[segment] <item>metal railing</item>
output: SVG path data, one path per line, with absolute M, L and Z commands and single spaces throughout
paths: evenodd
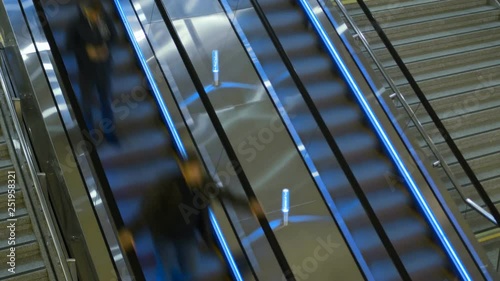
M 469 198 L 466 197 L 462 191 L 462 186 L 458 181 L 436 146 L 432 139 L 426 131 L 413 110 L 408 103 L 385 69 L 385 68 L 377 57 L 363 33 L 354 21 L 345 7 L 341 0 L 330 0 L 334 1 L 342 13 L 344 17 L 355 32 L 356 37 L 359 39 L 391 89 L 393 93 L 390 97 L 392 99 L 397 98 L 400 103 L 429 147 L 433 154 L 438 160 L 439 165 L 442 167 L 446 175 L 449 179 L 464 202 L 474 209 L 480 214 L 499 227 L 500 216 L 496 215 L 494 210 L 491 210 L 492 204 L 488 204 L 487 199 L 482 198 L 493 214 L 489 213 Z M 473 180 L 471 181 L 481 197 L 483 197 L 475 184 Z M 406 78 L 409 71 L 402 71 Z M 375 26 L 375 30 L 379 33 L 379 31 L 383 32 L 379 26 L 378 30 Z M 442 135 L 443 133 L 438 123 L 436 124 Z M 445 141 L 449 144 L 448 138 L 443 134 Z M 414 84 L 410 86 L 417 92 L 419 90 L 414 88 Z M 360 5 L 365 2 L 358 0 L 358 4 Z M 461 158 L 457 157 L 457 161 L 461 162 Z M 394 58 L 394 53 L 389 50 L 389 51 Z M 425 109 L 429 110 L 427 106 L 424 104 Z M 368 20 L 373 24 L 372 18 Z M 319 3 L 325 8 L 324 3 Z M 456 156 L 453 148 L 452 153 Z M 366 12 L 362 5 L 362 10 Z M 419 98 L 421 98 L 418 93 L 416 93 Z M 400 64 L 396 64 L 401 68 Z M 430 111 L 434 111 L 431 107 Z M 430 118 L 435 121 L 433 117 Z M 385 40 L 383 40 L 385 45 Z
M 12 118 L 12 122 L 14 126 L 15 133 L 19 139 L 19 147 L 26 161 L 28 171 L 33 183 L 33 187 L 40 205 L 41 211 L 49 232 L 47 236 L 43 238 L 51 240 L 57 255 L 57 262 L 54 266 L 60 265 L 65 280 L 72 280 L 77 277 L 72 275 L 70 269 L 65 257 L 64 251 L 58 238 L 59 236 L 55 226 L 55 222 L 50 215 L 52 212 L 46 200 L 43 189 L 38 177 L 34 162 L 34 156 L 26 140 L 22 126 L 17 114 L 15 106 L 13 103 L 14 95 L 11 94 L 7 82 L 5 78 L 9 75 L 7 70 L 6 63 L 4 56 L 4 52 L 0 46 L 0 86 L 4 91 L 7 109 Z M 48 258 L 53 259 L 53 257 Z

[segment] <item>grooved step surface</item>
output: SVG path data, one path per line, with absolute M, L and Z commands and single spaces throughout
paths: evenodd
M 362 111 L 355 102 L 340 74 L 336 72 L 331 60 L 318 46 L 319 39 L 313 30 L 307 28 L 300 8 L 285 0 L 260 0 L 265 13 L 305 87 L 312 98 L 315 106 L 341 149 L 355 176 L 396 248 L 402 255 L 409 272 L 414 280 L 444 280 L 453 274 L 448 271 L 448 262 L 430 234 L 430 229 L 415 209 L 413 200 L 409 195 L 406 186 L 395 177 L 395 168 L 381 149 L 381 144 L 372 130 L 366 125 L 367 121 Z M 266 73 L 274 87 L 306 149 L 344 220 L 369 267 L 377 280 L 400 280 L 398 273 L 376 233 L 344 173 L 337 162 L 304 101 L 286 73 L 276 51 L 262 26 L 251 12 L 243 10 L 237 14 L 238 20 Z M 424 257 L 428 262 L 422 267 L 414 261 Z
M 483 0 L 427 1 L 403 1 L 381 0 L 368 4 L 417 82 L 444 124 L 469 164 L 494 202 L 500 204 L 500 133 L 499 97 L 500 85 L 500 9 Z M 423 108 L 392 58 L 357 6 L 352 4 L 348 8 L 358 24 L 363 28 L 377 57 L 412 107 L 418 108 L 416 115 L 429 133 L 459 181 L 463 186 L 462 192 L 480 205 L 485 206 L 440 135 L 434 127 L 429 116 Z M 467 207 L 442 170 L 440 169 L 443 182 L 450 190 L 452 196 L 474 231 L 479 232 L 492 227 L 491 223 Z M 495 256 L 496 248 L 486 247 L 489 256 Z M 422 141 L 418 142 L 430 156 L 430 151 Z M 416 129 L 410 125 L 408 134 L 416 133 Z M 496 266 L 497 256 L 492 262 Z

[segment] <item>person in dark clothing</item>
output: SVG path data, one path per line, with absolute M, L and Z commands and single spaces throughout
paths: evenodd
M 82 109 L 89 132 L 94 132 L 94 119 L 92 114 L 93 102 L 95 99 L 94 91 L 96 88 L 101 108 L 101 124 L 104 135 L 109 142 L 116 144 L 118 143 L 114 128 L 115 122 L 111 102 L 112 91 L 111 86 L 112 59 L 111 54 L 112 45 L 116 39 L 116 31 L 112 22 L 98 2 L 87 2 L 79 4 L 79 17 L 69 28 L 66 45 L 68 49 L 74 52 L 79 69 L 79 81 Z
M 123 246 L 127 250 L 133 247 L 133 235 L 143 228 L 149 228 L 163 264 L 164 274 L 168 280 L 178 281 L 183 280 L 192 280 L 193 276 L 200 264 L 199 259 L 199 246 L 198 237 L 202 236 L 208 245 L 213 244 L 211 233 L 208 208 L 210 201 L 208 193 L 221 198 L 225 198 L 236 204 L 253 206 L 258 202 L 249 202 L 244 199 L 234 197 L 224 189 L 217 187 L 215 183 L 203 176 L 202 166 L 199 161 L 190 156 L 187 161 L 179 161 L 181 173 L 171 178 L 165 186 L 148 190 L 142 199 L 141 214 L 128 226 L 128 230 L 122 229 L 120 233 L 120 240 Z

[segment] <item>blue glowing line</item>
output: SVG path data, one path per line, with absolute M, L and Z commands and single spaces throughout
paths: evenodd
M 217 235 L 219 241 L 231 267 L 236 279 L 239 281 L 243 281 L 243 279 L 240 273 L 237 269 L 237 266 L 231 253 L 228 245 L 227 244 L 220 228 L 214 214 L 213 214 L 212 210 L 209 210 L 210 219 L 214 227 L 216 235 Z
M 300 223 L 305 224 L 303 223 L 324 222 L 331 222 L 331 218 L 326 216 L 301 215 L 299 216 L 300 215 L 296 216 L 291 216 L 289 219 L 289 223 Z M 259 228 L 245 237 L 245 242 L 252 243 L 259 239 L 260 237 L 264 237 L 264 233 L 262 228 Z M 269 222 L 270 227 L 275 231 L 278 227 L 282 226 L 282 221 L 281 219 L 277 219 Z
M 325 44 L 330 54 L 334 59 L 341 70 L 349 85 L 356 95 L 357 98 L 361 103 L 371 122 L 375 127 L 378 134 L 382 139 L 384 144 L 389 150 L 391 156 L 396 163 L 398 168 L 404 176 L 419 204 L 422 208 L 426 216 L 430 221 L 432 226 L 437 233 L 439 238 L 444 245 L 447 252 L 453 261 L 463 279 L 468 280 L 472 280 L 468 273 L 443 231 L 416 185 L 390 141 L 374 114 L 343 61 L 341 59 L 335 48 L 322 27 L 318 19 L 314 14 L 310 6 L 303 0 L 299 0 L 301 4 L 322 40 Z
M 205 90 L 207 94 L 211 93 L 213 90 L 223 88 L 235 88 L 251 90 L 256 90 L 259 88 L 258 87 L 254 85 L 235 82 L 222 82 L 217 88 L 212 85 L 206 86 Z M 198 93 L 194 93 L 183 101 L 181 102 L 181 106 L 187 106 L 199 98 L 199 97 Z
M 159 90 L 155 82 L 152 74 L 149 68 L 142 52 L 135 37 L 134 33 L 124 13 L 119 0 L 114 0 L 119 12 L 120 17 L 126 28 L 130 41 L 132 44 L 140 62 L 143 70 L 151 87 L 157 102 L 171 132 L 173 138 L 183 157 L 188 157 L 184 147 L 181 142 L 180 138 L 175 128 L 171 117 Z
M 175 143 L 183 158 L 187 158 L 187 154 L 175 127 L 164 101 L 151 73 L 143 54 L 137 42 L 131 27 L 124 13 L 119 0 L 114 0 L 121 19 L 126 29 L 127 33 L 136 53 L 150 85 L 164 117 L 170 130 Z M 243 281 L 243 280 L 225 240 L 221 230 L 211 210 L 209 210 L 212 223 L 216 234 L 223 249 L 232 271 L 235 277 L 238 281 Z

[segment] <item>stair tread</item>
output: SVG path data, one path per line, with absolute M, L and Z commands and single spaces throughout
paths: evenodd
M 495 178 L 500 176 L 500 171 L 498 168 L 500 165 L 500 150 L 498 152 L 473 159 L 467 161 L 476 175 L 480 181 L 487 179 Z M 463 178 L 462 182 L 464 181 L 468 182 L 469 180 L 461 170 L 459 163 L 454 163 L 449 165 L 452 170 L 456 176 L 459 180 Z
M 13 166 L 12 161 L 11 159 L 0 159 L 0 169 L 11 168 Z
M 16 261 L 16 267 L 15 272 L 14 274 L 5 270 L 5 271 L 0 272 L 0 280 L 10 280 L 10 278 L 14 278 L 18 277 L 23 279 L 20 280 L 26 280 L 27 276 L 30 276 L 27 274 L 34 273 L 41 270 L 45 270 L 45 266 L 43 262 L 44 261 L 32 261 L 34 262 L 24 263 L 17 263 Z
M 494 7 L 482 6 L 474 7 L 461 10 L 453 11 L 431 15 L 415 17 L 408 19 L 396 21 L 393 21 L 381 24 L 381 27 L 386 29 L 393 28 L 399 28 L 403 26 L 407 26 L 420 23 L 439 20 L 444 20 L 450 18 L 473 14 L 474 13 L 478 13 L 487 11 L 491 11 L 495 9 Z M 377 18 L 379 16 L 374 16 Z
M 483 50 L 483 49 L 496 48 L 500 47 L 500 43 L 495 40 L 487 41 L 482 39 L 482 37 L 477 37 L 481 38 L 477 43 L 471 44 L 466 45 L 458 47 L 451 47 L 444 50 L 433 51 L 424 53 L 419 55 L 405 56 L 404 57 L 398 49 L 398 53 L 403 57 L 404 62 L 408 64 L 428 61 L 434 59 L 449 57 L 454 55 L 465 54 L 471 52 Z M 382 62 L 385 68 L 395 67 L 396 63 L 392 60 L 388 60 L 390 61 Z M 437 45 L 433 43 L 434 47 Z
M 34 233 L 32 233 L 24 235 L 17 235 L 17 232 L 15 241 L 16 243 L 16 247 L 21 245 L 33 243 L 37 243 L 36 237 Z M 8 240 L 4 240 L 6 241 L 0 241 L 0 251 L 5 250 L 11 247 L 12 246 L 8 244 Z
M 409 8 L 418 5 L 422 5 L 428 3 L 435 3 L 437 0 L 419 0 L 418 2 L 411 0 L 390 0 L 392 1 L 385 0 L 377 1 L 371 0 L 368 4 L 369 9 L 373 13 L 382 12 L 385 10 L 391 10 L 394 8 Z M 360 8 L 356 9 L 352 8 L 350 13 L 352 15 L 365 14 Z M 358 4 L 355 4 L 355 8 L 359 7 Z
M 457 95 L 462 93 L 478 91 L 478 90 L 500 84 L 500 79 L 497 79 L 494 75 L 500 71 L 500 66 L 492 66 L 451 75 L 437 78 L 437 79 L 422 81 L 418 84 L 429 100 Z M 401 93 L 412 93 L 411 87 L 408 85 L 399 86 Z M 407 103 L 412 104 L 416 102 L 416 96 L 412 94 L 413 95 L 406 97 Z
M 498 147 L 495 145 L 500 138 L 500 130 L 492 130 L 490 131 L 482 131 L 470 136 L 469 136 L 455 140 L 456 145 L 460 148 L 462 153 L 466 159 L 472 159 L 477 158 L 484 155 L 488 155 L 494 153 L 498 151 Z M 448 145 L 444 143 L 440 143 L 436 145 L 441 151 L 445 151 L 449 153 L 443 154 L 448 164 L 452 164 L 456 163 L 456 158 L 451 156 L 451 152 L 446 151 Z
M 35 268 L 32 270 L 28 270 L 21 273 L 11 277 L 6 277 L 6 279 L 1 279 L 4 281 L 48 281 L 50 280 L 47 271 L 44 266 L 41 268 Z
M 444 56 L 435 58 L 429 58 L 421 61 L 413 62 L 404 61 L 405 63 L 414 77 L 418 82 L 461 73 L 498 65 L 500 65 L 500 46 L 494 46 L 478 50 L 472 50 L 466 53 L 448 54 Z M 400 72 L 399 67 L 394 66 L 392 67 L 386 67 L 386 69 L 394 80 L 398 80 L 399 77 L 404 78 Z M 396 83 L 399 84 L 406 83 L 406 79 L 405 81 Z
M 452 37 L 473 32 L 480 30 L 487 29 L 495 29 L 500 27 L 500 22 L 489 22 L 471 26 L 467 26 L 450 30 L 441 31 L 439 32 L 421 35 L 399 39 L 391 40 L 391 43 L 395 46 L 405 45 L 410 44 L 421 42 L 432 42 L 432 40 L 447 37 Z M 379 49 L 386 47 L 381 43 L 372 43 L 373 49 Z

